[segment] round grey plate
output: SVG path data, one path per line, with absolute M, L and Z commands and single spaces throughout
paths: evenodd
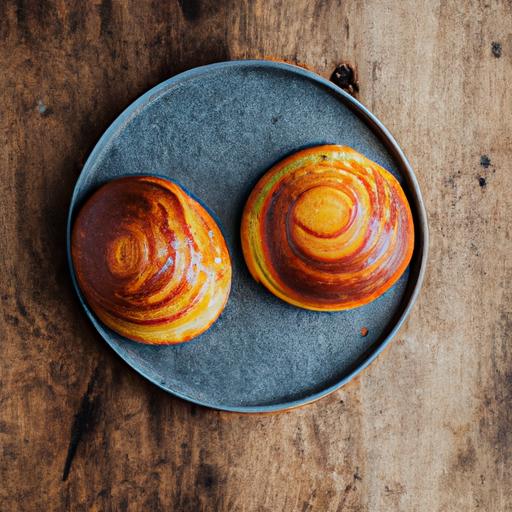
M 101 324 L 87 306 L 77 286 L 72 268 L 73 281 L 85 310 L 102 337 L 130 366 L 164 390 L 195 403 L 225 410 L 247 412 L 275 411 L 305 404 L 336 390 L 372 361 L 390 340 L 406 317 L 418 293 L 426 262 L 427 233 L 426 216 L 415 176 L 398 145 L 379 121 L 358 102 L 331 83 L 311 72 L 295 66 L 267 61 L 233 61 L 193 69 L 160 84 L 145 94 L 126 109 L 104 134 L 86 162 L 73 194 L 68 221 L 68 258 L 72 221 L 81 203 L 101 184 L 118 176 L 136 174 L 159 174 L 177 181 L 199 198 L 217 215 L 231 251 L 233 263 L 232 289 L 228 305 L 218 321 L 203 335 L 183 345 L 154 347 L 135 343 L 121 337 Z M 244 263 L 239 240 L 240 215 L 249 193 L 261 175 L 283 157 L 304 147 L 324 143 L 336 143 L 350 146 L 391 171 L 404 187 L 413 211 L 416 234 L 415 252 L 408 270 L 391 290 L 367 306 L 340 313 L 320 313 L 295 308 L 276 298 L 252 280 Z M 361 327 L 369 329 L 366 338 L 360 335 Z

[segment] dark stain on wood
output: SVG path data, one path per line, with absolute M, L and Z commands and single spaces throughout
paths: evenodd
M 342 512 L 346 510 L 345 506 L 348 498 L 350 494 L 353 490 L 353 488 L 352 484 L 347 484 L 345 487 L 341 497 L 340 501 L 336 510 L 336 512 Z
M 345 91 L 352 95 L 356 95 L 359 91 L 359 85 L 355 68 L 351 65 L 347 63 L 342 63 L 337 66 L 333 72 L 330 78 L 331 81 Z
M 463 473 L 471 473 L 476 463 L 476 450 L 473 443 L 471 439 L 467 439 L 465 446 L 458 450 L 456 457 L 456 461 L 453 470 L 455 471 L 459 471 Z
M 499 422 L 496 435 L 496 446 L 500 448 L 503 456 L 507 453 L 509 457 L 512 450 L 512 431 L 510 426 L 511 424 L 507 421 L 512 418 L 512 414 L 510 411 L 510 405 L 512 402 L 512 370 L 505 373 L 502 377 L 502 384 L 500 402 L 502 402 L 504 411 L 502 413 L 499 417 Z
M 129 504 L 128 497 L 126 496 L 122 496 L 119 501 L 119 511 L 122 512 L 127 512 L 129 509 Z M 104 495 L 103 497 L 107 499 L 106 503 L 108 503 L 108 495 Z M 154 509 L 150 508 L 147 510 L 161 510 L 159 509 Z
M 501 43 L 497 42 L 492 42 L 491 45 L 491 50 L 494 57 L 499 58 L 502 56 L 502 47 Z
M 481 175 L 478 179 L 479 185 L 481 188 L 485 188 L 487 184 L 486 178 L 482 176 Z
M 201 14 L 201 0 L 178 0 L 181 9 L 184 16 L 187 21 L 192 22 L 196 21 L 200 18 Z
M 5 421 L 0 420 L 0 434 L 10 434 L 14 433 L 15 430 L 13 426 L 10 425 Z
M 191 463 L 192 457 L 192 451 L 189 445 L 185 442 L 184 442 L 180 444 L 181 452 L 181 464 L 187 466 Z
M 510 350 L 510 344 L 512 329 L 512 311 L 509 309 L 504 309 L 500 314 L 497 324 L 497 345 L 496 350 L 503 355 L 496 361 L 495 380 L 495 385 L 489 394 L 492 398 L 490 403 L 491 409 L 495 411 L 495 416 L 491 424 L 494 430 L 491 438 L 493 447 L 496 453 L 496 457 L 503 465 L 503 467 L 508 467 L 512 462 L 512 381 L 512 353 Z M 504 308 L 509 308 L 512 301 L 510 294 L 510 289 L 507 289 L 504 304 L 509 304 Z M 489 413 L 488 407 L 485 413 Z
M 4 313 L 4 317 L 5 321 L 14 327 L 16 327 L 18 326 L 20 322 L 18 318 L 5 312 Z
M 151 492 L 144 502 L 144 506 L 145 510 L 152 511 L 162 511 L 166 509 L 161 502 L 159 493 L 156 488 L 153 492 Z M 128 502 L 126 507 L 125 510 L 128 510 Z
M 15 3 L 15 13 L 18 30 L 20 34 L 22 40 L 26 40 L 30 38 L 30 32 L 28 28 L 27 21 L 27 11 L 26 0 L 17 0 Z
M 148 415 L 150 422 L 150 430 L 154 436 L 155 441 L 158 447 L 162 446 L 163 438 L 163 433 L 162 431 L 164 427 L 163 423 L 165 420 L 162 409 L 165 404 L 161 399 L 162 398 L 158 395 L 162 392 L 154 390 L 157 392 L 150 394 L 148 402 Z
M 99 411 L 99 395 L 96 389 L 99 373 L 99 367 L 97 367 L 92 374 L 85 393 L 82 397 L 78 411 L 75 415 L 71 429 L 70 439 L 67 453 L 62 476 L 62 480 L 66 481 L 69 475 L 74 457 L 75 457 L 78 446 L 84 435 L 94 427 L 96 423 Z
M 75 0 L 74 4 L 70 10 L 68 16 L 68 22 L 67 26 L 69 35 L 73 35 L 77 33 L 85 28 L 85 23 L 87 19 L 87 12 L 85 7 L 82 3 Z
M 209 493 L 213 492 L 214 487 L 218 484 L 218 478 L 217 471 L 215 466 L 211 464 L 201 463 L 198 468 L 195 483 L 197 488 L 207 490 L 205 491 Z
M 29 318 L 29 314 L 18 292 L 16 295 L 15 302 L 16 300 L 16 306 L 19 313 L 23 318 L 27 319 Z
M 486 154 L 480 156 L 480 164 L 484 169 L 488 169 L 491 165 L 491 160 L 488 155 L 484 155 Z
M 393 486 L 387 485 L 384 486 L 384 491 L 385 495 L 389 496 L 398 495 L 402 495 L 405 491 L 405 490 L 402 484 L 398 483 L 397 484 L 393 484 Z
M 104 37 L 107 36 L 111 36 L 112 32 L 110 28 L 112 20 L 112 0 L 102 0 L 99 6 L 100 26 L 100 36 Z

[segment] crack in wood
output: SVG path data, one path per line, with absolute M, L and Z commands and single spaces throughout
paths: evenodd
M 99 408 L 99 398 L 96 393 L 96 386 L 99 374 L 99 365 L 93 372 L 88 384 L 87 389 L 81 400 L 77 413 L 75 414 L 71 430 L 70 440 L 63 470 L 62 481 L 66 481 L 69 475 L 74 457 L 75 457 L 78 446 L 83 437 L 86 432 L 90 431 L 95 424 Z

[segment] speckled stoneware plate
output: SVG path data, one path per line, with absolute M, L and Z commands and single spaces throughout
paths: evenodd
M 72 222 L 83 200 L 102 183 L 122 175 L 155 173 L 176 180 L 198 197 L 217 215 L 231 251 L 233 263 L 232 291 L 226 309 L 213 327 L 196 339 L 183 345 L 152 347 L 128 341 L 102 325 L 91 312 L 77 288 L 84 309 L 103 338 L 135 370 L 166 391 L 195 403 L 224 410 L 247 412 L 274 411 L 303 405 L 326 395 L 340 387 L 370 363 L 389 342 L 407 316 L 420 288 L 426 262 L 427 234 L 426 216 L 416 178 L 399 146 L 382 124 L 363 106 L 330 82 L 309 71 L 290 65 L 268 61 L 234 61 L 205 66 L 185 72 L 153 88 L 128 107 L 106 131 L 86 162 L 73 194 L 68 220 L 68 258 Z M 392 289 L 375 301 L 363 307 L 339 313 L 323 313 L 298 309 L 276 298 L 250 277 L 241 252 L 239 230 L 242 208 L 254 184 L 274 163 L 298 149 L 324 143 L 349 145 L 391 171 L 404 187 L 414 215 L 416 242 L 413 259 L 407 271 Z M 369 329 L 366 337 L 360 336 L 362 327 Z

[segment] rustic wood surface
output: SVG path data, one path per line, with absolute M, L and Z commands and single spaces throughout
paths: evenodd
M 1 0 L 0 5 L 0 151 L 1 173 L 0 272 L 1 278 L 0 511 L 94 510 L 241 511 L 512 511 L 512 169 L 512 6 L 508 0 L 457 0 L 264 1 L 163 1 Z M 220 60 L 268 56 L 303 63 L 328 77 L 339 62 L 347 62 L 358 71 L 358 98 L 383 120 L 405 150 L 418 175 L 429 215 L 432 243 L 426 281 L 419 300 L 397 339 L 359 378 L 335 394 L 308 407 L 283 414 L 252 416 L 223 413 L 196 407 L 161 392 L 129 369 L 103 342 L 85 318 L 72 291 L 65 262 L 65 219 L 71 193 L 85 158 L 109 123 L 131 102 L 150 87 L 185 69 Z

